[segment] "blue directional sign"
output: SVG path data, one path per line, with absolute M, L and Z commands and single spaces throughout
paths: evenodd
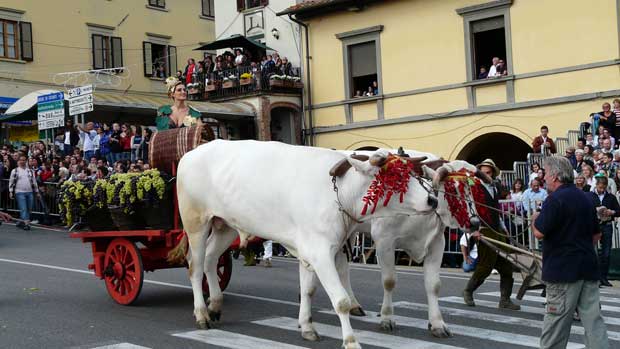
M 38 105 L 37 103 L 38 111 L 38 126 L 39 130 L 44 130 L 64 126 L 64 119 L 65 115 L 64 110 L 64 92 L 58 92 L 39 96 L 37 97 Z
M 39 104 L 42 103 L 51 102 L 60 100 L 64 100 L 64 93 L 62 92 L 56 92 L 58 93 L 54 93 L 38 96 L 38 100 L 37 100 Z

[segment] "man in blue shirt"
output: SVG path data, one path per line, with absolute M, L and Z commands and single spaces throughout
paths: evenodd
M 546 190 L 540 187 L 542 184 L 538 178 L 531 180 L 530 187 L 523 193 L 522 198 L 524 208 L 527 212 L 531 212 L 536 211 L 536 208 L 547 198 L 548 194 Z
M 585 344 L 587 348 L 608 349 L 609 345 L 607 336 L 606 327 L 600 312 L 599 277 L 599 269 L 594 244 L 600 237 L 599 227 L 594 206 L 588 195 L 573 184 L 573 170 L 569 160 L 561 157 L 547 157 L 544 163 L 545 181 L 550 194 L 543 204 L 541 212 L 534 214 L 532 226 L 537 239 L 544 240 L 543 255 L 542 278 L 546 285 L 547 303 L 540 345 L 541 349 L 553 349 L 566 348 L 569 339 L 574 311 L 578 309 L 585 331 Z

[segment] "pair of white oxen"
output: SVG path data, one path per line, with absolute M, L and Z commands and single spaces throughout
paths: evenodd
M 429 309 L 429 328 L 434 336 L 443 337 L 451 335 L 440 313 L 438 299 L 440 284 L 439 272 L 444 246 L 444 227 L 460 228 L 449 210 L 442 190 L 434 201 L 429 191 L 430 181 L 411 178 L 408 189 L 401 201 L 395 197 L 385 206 L 379 203 L 374 214 L 362 215 L 363 198 L 381 166 L 387 161 L 388 151 L 380 150 L 370 154 L 369 161 L 357 160 L 346 153 L 322 148 L 292 146 L 277 142 L 233 141 L 217 140 L 201 146 L 186 154 L 179 163 L 177 175 L 178 202 L 184 228 L 187 233 L 190 247 L 190 277 L 194 298 L 194 313 L 198 327 L 208 328 L 211 322 L 220 319 L 223 298 L 216 272 L 217 260 L 238 235 L 252 235 L 281 243 L 300 260 L 300 303 L 299 324 L 304 339 L 319 340 L 311 319 L 311 299 L 316 289 L 318 278 L 326 292 L 341 323 L 344 348 L 360 348 L 350 323 L 349 313 L 363 313 L 352 292 L 346 255 L 342 252 L 344 244 L 354 231 L 371 231 L 381 266 L 384 296 L 381 312 L 381 327 L 386 330 L 394 329 L 392 299 L 391 294 L 396 282 L 394 251 L 396 246 L 403 249 L 417 262 L 424 261 L 424 277 Z M 448 173 L 464 168 L 490 181 L 472 165 L 461 161 L 452 161 L 435 170 L 422 165 L 425 176 L 437 187 Z M 353 168 L 337 177 L 338 201 L 329 173 L 335 164 L 346 162 Z M 202 291 L 203 272 L 207 276 L 210 292 L 210 302 L 207 308 Z M 410 156 L 424 156 L 431 160 L 437 159 L 435 155 L 416 152 Z M 419 163 L 423 158 L 409 159 Z

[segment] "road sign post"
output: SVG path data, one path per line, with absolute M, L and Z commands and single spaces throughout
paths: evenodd
M 60 92 L 39 96 L 37 102 L 38 130 L 44 130 L 64 126 L 64 119 L 65 115 L 64 110 L 64 93 Z

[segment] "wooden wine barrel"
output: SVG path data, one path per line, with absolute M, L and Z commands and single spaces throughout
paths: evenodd
M 203 125 L 186 127 L 155 132 L 152 136 L 149 145 L 148 153 L 149 163 L 152 169 L 153 167 L 165 172 L 169 172 L 173 163 L 179 161 L 183 155 L 201 144 L 205 143 L 214 139 L 214 135 L 211 128 Z

